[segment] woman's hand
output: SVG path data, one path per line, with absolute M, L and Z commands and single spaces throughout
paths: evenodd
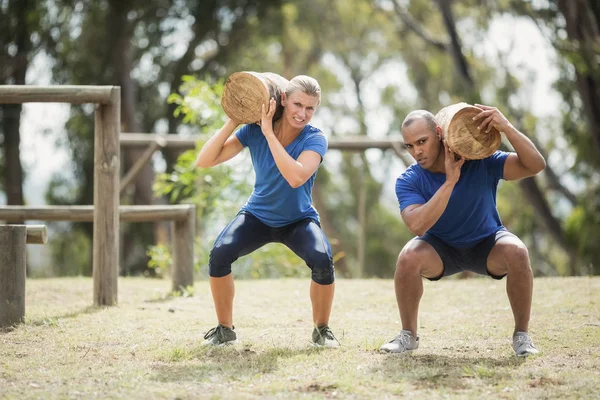
M 276 107 L 276 102 L 274 98 L 270 98 L 267 110 L 264 103 L 262 105 L 262 113 L 260 126 L 263 133 L 266 136 L 274 135 L 273 129 L 273 125 L 272 121 L 275 113 Z

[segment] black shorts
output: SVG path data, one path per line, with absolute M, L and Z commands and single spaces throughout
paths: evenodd
M 427 279 L 434 281 L 438 280 L 445 276 L 449 276 L 464 271 L 470 271 L 478 274 L 490 276 L 495 279 L 499 280 L 507 275 L 497 276 L 490 274 L 487 268 L 487 259 L 491 251 L 495 244 L 500 238 L 510 236 L 516 236 L 505 229 L 501 229 L 495 233 L 490 235 L 471 247 L 465 248 L 457 248 L 449 245 L 437 237 L 428 233 L 421 237 L 417 237 L 416 239 L 425 241 L 431 245 L 440 257 L 443 263 L 443 273 L 437 277 Z

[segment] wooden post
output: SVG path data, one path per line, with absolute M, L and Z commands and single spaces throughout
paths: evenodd
M 25 290 L 26 268 L 26 250 L 27 234 L 25 225 L 0 225 L 0 327 L 7 327 L 22 322 L 25 314 Z
M 111 101 L 107 104 L 98 105 L 95 114 L 94 167 L 94 212 L 93 235 L 93 258 L 94 304 L 100 306 L 109 306 L 116 305 L 118 301 L 117 281 L 119 268 L 119 243 L 118 239 L 119 229 L 119 189 L 120 155 L 119 137 L 120 127 L 120 87 L 113 87 L 111 93 Z
M 174 254 L 173 258 L 172 277 L 172 291 L 181 291 L 189 286 L 193 286 L 194 258 L 195 222 L 195 207 L 191 207 L 188 212 L 188 218 L 174 221 L 173 244 L 174 242 L 173 250 Z

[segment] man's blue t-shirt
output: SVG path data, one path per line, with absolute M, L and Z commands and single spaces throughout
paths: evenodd
M 319 221 L 319 216 L 316 210 L 312 205 L 312 189 L 317 171 L 299 188 L 292 188 L 279 171 L 260 126 L 256 124 L 249 124 L 243 126 L 236 134 L 242 145 L 249 148 L 256 177 L 254 189 L 250 197 L 242 209 L 251 213 L 264 223 L 272 227 L 280 227 L 307 218 L 312 218 Z M 327 149 L 327 139 L 320 130 L 310 125 L 306 125 L 296 139 L 290 144 L 284 148 L 293 159 L 297 159 L 303 151 L 310 150 L 319 154 L 323 160 Z
M 427 231 L 450 245 L 459 248 L 471 247 L 481 240 L 503 228 L 496 206 L 496 193 L 499 180 L 503 177 L 504 165 L 509 153 L 498 151 L 489 157 L 481 160 L 466 161 L 462 167 L 460 177 L 454 188 L 446 208 L 440 219 Z M 396 193 L 401 211 L 409 205 L 418 204 L 424 204 L 429 201 L 446 180 L 446 175 L 442 173 L 432 173 L 415 163 L 399 176 L 396 182 Z

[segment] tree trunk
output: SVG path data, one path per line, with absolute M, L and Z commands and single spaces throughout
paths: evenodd
M 23 171 L 20 159 L 20 121 L 22 108 L 22 104 L 9 105 L 2 105 L 2 127 L 4 135 L 5 174 L 4 179 L 4 183 L 8 205 L 24 205 L 23 184 Z M 26 22 L 18 24 L 14 33 L 15 43 L 17 48 L 17 52 L 14 58 L 12 73 L 9 77 L 11 83 L 20 85 L 25 84 L 25 78 L 28 67 L 30 54 L 32 47 L 29 26 Z M 27 21 L 27 14 L 32 6 L 30 0 L 23 0 L 15 4 L 17 17 L 19 21 Z M 10 221 L 16 224 L 22 224 L 24 221 Z
M 136 117 L 137 91 L 136 85 L 130 74 L 133 69 L 134 50 L 132 46 L 132 37 L 135 25 L 128 21 L 127 15 L 134 5 L 132 2 L 125 2 L 118 0 L 112 0 L 106 27 L 109 32 L 110 41 L 112 45 L 111 64 L 114 70 L 111 81 L 121 87 L 121 130 L 129 132 L 141 132 L 142 129 Z M 142 205 L 151 205 L 155 203 L 152 188 L 154 180 L 154 173 L 151 163 L 147 163 L 136 177 L 133 195 L 133 204 Z M 169 223 L 157 222 L 153 224 L 154 244 L 168 243 L 169 233 Z M 123 168 L 126 172 L 141 156 L 145 149 L 133 148 L 123 152 Z M 122 240 L 124 250 L 133 247 L 137 241 L 127 234 Z M 124 256 L 128 255 L 126 251 L 121 251 L 121 269 L 125 268 Z
M 462 51 L 462 46 L 460 41 L 451 7 L 450 0 L 436 0 L 441 11 L 445 27 L 450 38 L 450 50 L 456 70 L 462 82 L 468 102 L 473 103 L 479 101 L 479 96 L 475 88 L 475 84 L 471 76 L 469 65 Z
M 600 43 L 600 24 L 598 12 L 597 0 L 558 0 L 558 6 L 565 19 L 568 38 L 577 47 L 578 53 L 583 59 L 584 68 L 574 64 L 576 71 L 576 84 L 582 100 L 588 128 L 592 137 L 592 141 L 596 154 L 600 155 L 600 66 L 597 60 Z M 596 1 L 596 9 L 592 8 Z

